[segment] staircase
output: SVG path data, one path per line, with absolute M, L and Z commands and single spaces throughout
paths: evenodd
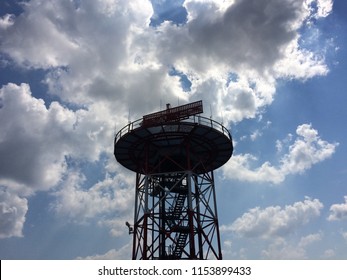
M 187 227 L 186 226 L 186 230 L 183 231 L 178 234 L 178 237 L 176 241 L 176 245 L 173 252 L 173 255 L 175 259 L 180 259 L 182 255 L 184 248 L 186 244 L 186 241 L 188 236 L 188 232 L 189 228 Z
M 175 200 L 175 204 L 174 209 L 172 214 L 172 218 L 175 220 L 178 220 L 180 217 L 181 216 L 184 205 L 185 200 L 187 196 L 187 193 L 178 193 L 178 194 Z
M 190 230 L 188 223 L 187 210 L 187 204 L 186 200 L 188 196 L 188 188 L 186 184 L 181 181 L 175 180 L 177 178 L 170 178 L 164 182 L 166 190 L 169 190 L 171 199 L 171 204 L 169 209 L 165 214 L 165 218 L 168 228 L 167 230 L 171 233 L 176 234 L 173 240 L 171 239 L 172 244 L 168 246 L 172 249 L 170 249 L 167 258 L 172 259 L 181 259 L 186 246 Z M 158 194 L 159 192 L 155 189 L 153 193 Z M 182 178 L 179 175 L 178 178 Z
M 187 226 L 182 225 L 182 220 L 184 215 L 183 213 L 184 209 L 185 201 L 187 197 L 187 191 L 181 191 L 177 193 L 175 200 L 175 204 L 173 208 L 173 210 L 170 216 L 170 225 L 173 232 L 176 232 L 175 242 L 174 244 L 173 255 L 174 259 L 180 259 L 185 248 L 188 235 L 189 231 L 189 227 Z

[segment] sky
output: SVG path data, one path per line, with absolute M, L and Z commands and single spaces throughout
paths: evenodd
M 223 259 L 347 259 L 347 109 L 346 79 L 347 75 L 347 2 L 343 0 L 151 0 L 66 0 L 26 1 L 0 0 L 0 259 L 131 259 L 132 239 L 124 222 L 133 220 L 135 174 L 118 164 L 113 155 L 114 134 L 129 122 L 164 108 L 163 104 L 180 105 L 203 99 L 204 115 L 222 123 L 231 131 L 235 148 L 231 160 L 214 172 L 223 255 Z

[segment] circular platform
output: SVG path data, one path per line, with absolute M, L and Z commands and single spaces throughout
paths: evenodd
M 181 172 L 190 170 L 198 174 L 209 172 L 220 167 L 228 161 L 232 154 L 233 150 L 232 138 L 228 130 L 221 124 L 205 117 L 197 116 L 192 116 L 188 119 L 174 122 L 169 122 L 148 126 L 144 126 L 141 119 L 131 123 L 126 126 L 118 132 L 115 138 L 114 154 L 118 162 L 128 169 L 143 174 L 152 174 L 174 172 Z

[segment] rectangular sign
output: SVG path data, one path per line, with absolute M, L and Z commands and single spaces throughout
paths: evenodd
M 143 126 L 147 126 L 161 123 L 177 121 L 188 118 L 190 116 L 198 114 L 203 113 L 203 109 L 202 100 L 195 102 L 184 105 L 178 106 L 179 107 L 170 108 L 169 103 L 166 110 L 161 111 L 153 113 L 143 116 Z

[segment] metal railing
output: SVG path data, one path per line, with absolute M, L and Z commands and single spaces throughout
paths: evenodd
M 232 139 L 229 130 L 220 123 L 209 118 L 198 115 L 194 115 L 176 122 L 183 123 L 191 123 L 206 126 L 215 129 L 220 132 L 226 136 L 231 140 Z M 143 127 L 143 118 L 142 118 L 130 123 L 117 132 L 115 138 L 115 143 L 117 143 L 120 138 L 136 129 Z M 154 126 L 156 126 L 170 124 L 172 125 L 174 123 L 170 122 L 164 122 Z

